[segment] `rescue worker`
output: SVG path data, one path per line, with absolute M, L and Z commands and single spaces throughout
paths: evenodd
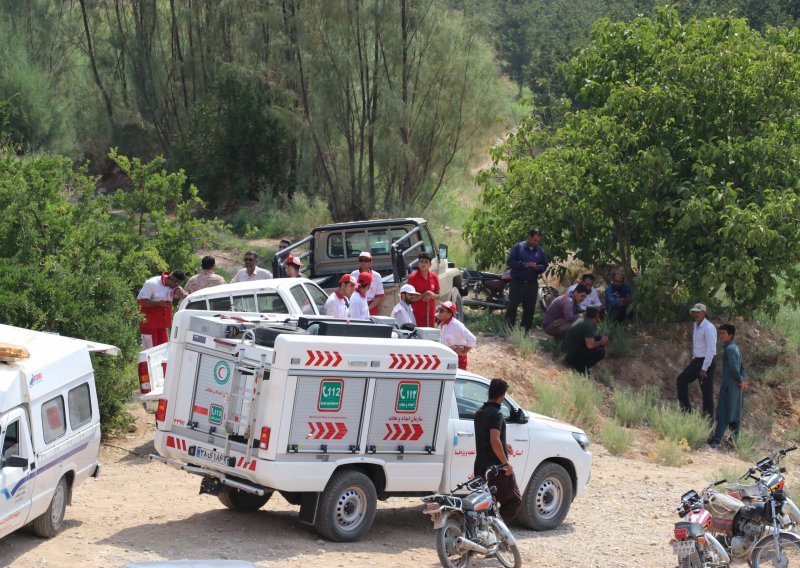
M 391 313 L 391 317 L 395 319 L 396 325 L 399 328 L 406 326 L 416 327 L 416 321 L 412 307 L 413 303 L 418 300 L 420 296 L 412 285 L 408 284 L 404 284 L 400 289 L 400 300 Z
M 457 309 L 456 305 L 449 301 L 440 304 L 436 311 L 436 316 L 440 331 L 440 342 L 451 348 L 458 356 L 458 369 L 467 370 L 467 354 L 471 349 L 476 347 L 476 337 L 455 316 Z
M 369 313 L 376 316 L 383 301 L 385 293 L 380 273 L 372 269 L 373 258 L 371 253 L 367 251 L 363 251 L 359 253 L 359 268 L 351 273 L 354 277 L 358 278 L 359 274 L 364 273 L 370 273 L 372 278 L 372 282 L 366 296 L 367 301 L 369 305 Z
M 212 256 L 204 256 L 201 262 L 201 272 L 191 277 L 186 284 L 186 292 L 189 294 L 202 289 L 219 285 L 225 284 L 225 280 L 222 276 L 215 274 L 215 258 Z
M 437 274 L 431 271 L 432 255 L 427 252 L 421 252 L 418 256 L 417 269 L 407 278 L 407 283 L 413 285 L 417 292 L 421 295 L 419 300 L 413 304 L 413 310 L 418 326 L 433 327 L 436 325 L 435 304 L 439 298 L 441 289 Z
M 367 293 L 372 283 L 372 275 L 368 272 L 360 272 L 357 278 L 357 286 L 350 298 L 350 306 L 349 311 L 351 319 L 370 319 L 370 314 L 369 305 L 367 299 Z
M 349 299 L 352 294 L 358 281 L 350 274 L 344 274 L 340 279 L 339 284 L 339 288 L 330 295 L 324 306 L 324 314 L 330 316 L 345 319 L 349 319 Z
M 302 276 L 300 270 L 303 265 L 299 257 L 292 255 L 288 256 L 284 262 L 285 277 L 292 278 L 299 278 Z
M 145 319 L 139 323 L 143 350 L 169 342 L 168 330 L 171 326 L 171 322 L 174 298 L 183 299 L 189 294 L 180 285 L 186 278 L 184 271 L 178 269 L 168 273 L 163 273 L 147 280 L 142 287 L 137 297 L 137 302 Z
M 230 282 L 234 283 L 270 279 L 274 278 L 271 272 L 263 268 L 257 266 L 258 254 L 252 251 L 247 251 L 243 257 L 245 268 L 240 269 Z

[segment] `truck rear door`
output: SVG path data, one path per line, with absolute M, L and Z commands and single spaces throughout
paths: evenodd
M 2 439 L 2 454 L 0 464 L 0 538 L 18 529 L 27 522 L 33 494 L 32 476 L 34 455 L 32 450 L 31 433 L 26 414 L 21 408 L 15 408 L 0 418 L 0 439 Z M 9 458 L 24 458 L 28 462 L 23 468 L 9 463 Z

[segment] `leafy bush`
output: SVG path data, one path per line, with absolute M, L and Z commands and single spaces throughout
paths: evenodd
M 738 456 L 743 460 L 752 463 L 759 457 L 758 444 L 760 438 L 755 435 L 745 431 L 741 431 L 738 438 L 734 443 L 734 448 Z
M 563 420 L 567 420 L 569 416 L 564 403 L 564 391 L 562 387 L 546 382 L 533 380 L 532 387 L 534 402 L 531 408 L 536 412 L 551 417 Z
M 691 450 L 685 439 L 678 441 L 670 439 L 662 439 L 655 443 L 650 454 L 650 458 L 660 463 L 674 467 L 680 467 L 687 462 L 687 453 Z
M 606 348 L 609 357 L 625 357 L 629 355 L 632 349 L 633 343 L 633 339 L 630 332 L 626 326 L 619 324 L 607 319 L 598 324 L 598 334 L 608 336 L 609 340 L 609 344 Z
M 613 455 L 621 455 L 625 454 L 632 444 L 635 434 L 633 430 L 624 427 L 613 421 L 609 421 L 603 428 L 601 432 L 601 441 L 604 447 Z
M 253 207 L 240 209 L 227 218 L 233 232 L 240 236 L 249 238 L 258 237 L 268 237 L 277 238 L 288 236 L 295 238 L 307 235 L 312 228 L 329 223 L 331 219 L 327 204 L 318 197 L 310 197 L 302 193 L 296 193 L 290 198 L 280 196 L 275 198 L 266 192 L 261 192 L 257 206 Z
M 538 353 L 540 344 L 536 339 L 528 335 L 524 328 L 515 325 L 513 328 L 506 330 L 506 337 L 511 345 L 515 347 L 522 355 L 529 356 Z
M 707 418 L 697 411 L 685 412 L 675 402 L 661 407 L 653 407 L 649 413 L 648 418 L 653 429 L 667 439 L 676 442 L 684 441 L 690 448 L 697 448 L 707 442 L 711 429 L 711 425 Z
M 613 399 L 613 404 L 614 414 L 617 420 L 626 427 L 637 427 L 641 426 L 651 410 L 657 407 L 660 396 L 658 391 L 655 387 L 647 386 L 636 393 L 627 389 L 621 389 L 614 392 Z
M 569 421 L 586 430 L 590 429 L 596 424 L 600 407 L 603 401 L 603 391 L 589 378 L 582 374 L 570 373 L 568 377 L 568 382 L 566 394 L 567 398 L 568 416 Z

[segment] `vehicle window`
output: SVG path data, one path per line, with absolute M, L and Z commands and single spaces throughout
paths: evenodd
M 455 385 L 455 390 L 456 398 L 460 419 L 474 419 L 475 412 L 482 407 L 488 398 L 488 385 L 481 382 L 462 379 L 457 379 Z M 501 410 L 505 419 L 509 419 L 511 412 L 511 406 L 505 399 L 501 406 Z
M 233 296 L 231 303 L 233 311 L 254 312 L 256 311 L 256 303 L 255 296 L 252 294 Z
M 257 310 L 250 310 L 262 313 L 287 314 L 289 313 L 286 305 L 277 292 L 270 293 L 259 293 L 257 296 Z
M 304 289 L 301 285 L 296 285 L 289 290 L 291 294 L 301 310 L 301 313 L 305 315 L 314 315 L 314 309 L 311 300 Z
M 206 300 L 196 300 L 188 303 L 185 309 L 190 310 L 206 310 L 207 308 Z
M 328 296 L 323 290 L 316 285 L 307 283 L 305 287 L 311 298 L 316 307 L 317 313 L 322 314 L 324 313 L 324 307 L 327 300 Z
M 347 232 L 346 235 L 345 247 L 348 258 L 356 258 L 361 252 L 370 250 L 367 241 L 367 233 L 363 231 L 351 232 Z
M 16 420 L 7 427 L 3 441 L 2 450 L 2 458 L 5 459 L 12 456 L 19 455 L 20 448 L 19 445 L 19 420 Z
M 423 227 L 420 232 L 422 239 L 424 243 L 423 247 L 425 251 L 430 253 L 434 256 L 437 256 L 438 252 L 435 247 L 435 244 L 433 240 L 427 227 Z
M 68 394 L 68 405 L 70 424 L 71 429 L 75 430 L 82 425 L 90 421 L 92 417 L 90 390 L 88 383 L 85 383 L 70 390 Z
M 344 258 L 344 248 L 342 240 L 342 235 L 338 233 L 328 235 L 327 244 L 327 256 L 330 258 Z
M 64 435 L 66 431 L 64 404 L 63 397 L 59 396 L 46 402 L 42 406 L 42 417 L 43 431 L 45 443 L 49 443 Z
M 231 311 L 231 301 L 229 296 L 225 296 L 223 297 L 209 298 L 208 301 L 209 306 L 209 310 L 216 311 L 214 310 L 225 311 Z

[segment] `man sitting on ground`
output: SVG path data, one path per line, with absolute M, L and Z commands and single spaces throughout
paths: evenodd
M 631 288 L 626 284 L 624 275 L 620 273 L 614 273 L 612 277 L 612 283 L 605 289 L 606 305 L 606 313 L 611 320 L 620 324 L 629 318 L 628 309 L 633 300 L 633 293 Z
M 580 304 L 585 298 L 589 291 L 583 284 L 578 284 L 572 292 L 568 292 L 556 298 L 548 308 L 542 320 L 542 326 L 545 332 L 549 335 L 558 338 L 563 337 L 566 332 L 575 320 L 577 320 L 581 313 Z
M 580 373 L 587 374 L 589 370 L 606 356 L 604 347 L 609 343 L 608 337 L 596 335 L 596 326 L 599 319 L 599 308 L 590 305 L 579 319 L 574 322 L 567 331 L 564 338 L 564 350 L 566 354 L 566 361 L 571 368 Z
M 395 319 L 396 325 L 399 328 L 406 326 L 416 327 L 416 321 L 412 307 L 413 302 L 417 301 L 420 297 L 413 285 L 405 284 L 400 289 L 400 300 L 391 313 L 391 317 Z
M 581 309 L 585 310 L 589 307 L 593 307 L 602 308 L 602 303 L 599 298 L 597 290 L 594 286 L 595 277 L 590 273 L 583 274 L 579 282 L 574 284 L 568 288 L 567 292 L 573 292 L 579 283 L 587 287 L 589 291 L 585 299 L 580 304 Z

